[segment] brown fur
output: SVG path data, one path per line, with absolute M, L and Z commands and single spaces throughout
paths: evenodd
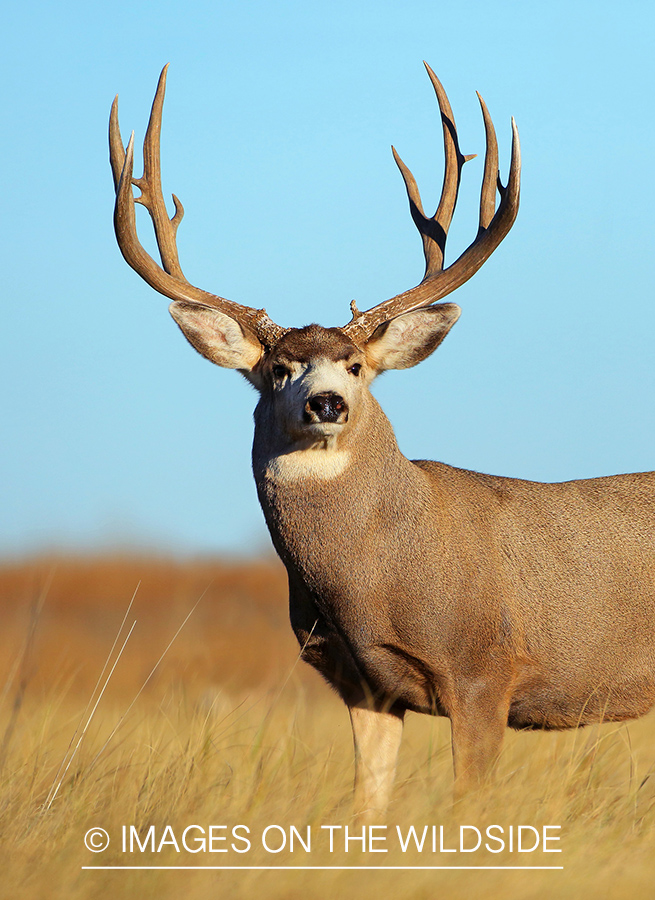
M 462 787 L 481 782 L 498 753 L 504 727 L 563 728 L 642 715 L 655 703 L 655 473 L 626 475 L 557 484 L 544 484 L 478 474 L 434 462 L 406 460 L 398 448 L 391 425 L 365 386 L 361 410 L 339 438 L 338 447 L 350 455 L 346 469 L 334 480 L 278 480 L 270 474 L 272 405 L 265 391 L 257 409 L 253 461 L 260 501 L 276 548 L 289 572 L 291 621 L 307 661 L 323 674 L 351 708 L 368 704 L 388 729 L 389 714 L 401 718 L 407 709 L 451 718 L 456 776 Z M 306 332 L 291 332 L 285 339 L 285 354 L 299 335 L 298 353 L 307 357 Z M 319 337 L 325 338 L 325 353 L 332 356 L 334 337 L 326 331 L 315 333 L 314 356 L 321 354 Z M 364 809 L 383 807 L 372 787 L 362 801 Z

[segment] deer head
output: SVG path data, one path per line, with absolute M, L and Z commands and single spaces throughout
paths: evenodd
M 276 429 L 296 446 L 329 445 L 350 428 L 366 398 L 368 385 L 383 370 L 413 367 L 437 348 L 459 316 L 460 308 L 454 303 L 435 304 L 470 278 L 482 265 L 510 230 L 518 212 L 520 181 L 520 153 L 518 135 L 514 120 L 510 170 L 506 187 L 499 178 L 497 140 L 485 102 L 479 96 L 486 133 L 486 153 L 480 201 L 479 229 L 474 240 L 455 262 L 444 269 L 445 242 L 457 199 L 462 165 L 473 157 L 461 155 L 452 110 L 442 85 L 426 63 L 439 105 L 443 128 L 445 167 L 442 193 L 435 215 L 426 217 L 414 177 L 393 148 L 393 155 L 405 182 L 412 217 L 422 237 L 426 265 L 424 278 L 417 286 L 362 312 L 351 303 L 351 320 L 341 328 L 325 328 L 314 324 L 303 328 L 281 328 L 270 319 L 265 310 L 244 306 L 197 288 L 183 276 L 178 257 L 175 234 L 183 215 L 183 206 L 174 194 L 175 215 L 170 219 L 162 195 L 159 146 L 167 67 L 161 73 L 144 142 L 144 172 L 142 178 L 133 178 L 133 135 L 124 150 L 118 123 L 117 97 L 113 103 L 110 121 L 110 156 L 116 193 L 114 224 L 119 247 L 128 264 L 155 289 L 172 299 L 171 314 L 190 343 L 207 359 L 222 367 L 239 369 L 257 389 L 272 411 Z M 161 267 L 144 249 L 137 238 L 134 202 L 142 203 L 151 215 L 161 259 Z M 142 193 L 135 199 L 133 185 Z M 496 192 L 501 198 L 496 209 Z

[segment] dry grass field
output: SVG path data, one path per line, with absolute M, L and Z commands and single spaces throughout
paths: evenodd
M 38 558 L 0 566 L 2 621 L 0 665 L 0 895 L 13 898 L 214 898 L 435 898 L 650 898 L 655 896 L 655 718 L 558 734 L 508 732 L 493 791 L 452 808 L 448 721 L 409 715 L 389 826 L 372 834 L 381 839 L 362 850 L 356 841 L 344 848 L 345 826 L 356 836 L 350 816 L 352 753 L 348 717 L 341 703 L 297 656 L 297 647 L 287 622 L 285 575 L 277 561 L 226 563 L 114 558 L 86 559 Z M 517 852 L 516 834 L 521 825 L 560 836 L 561 853 Z M 461 825 L 477 826 L 483 836 L 481 848 L 472 852 L 457 851 Z M 101 870 L 82 867 L 97 866 L 222 866 L 223 870 Z M 412 824 L 420 836 L 428 825 L 423 851 L 399 848 L 397 825 L 404 837 Z M 85 849 L 85 834 L 98 826 L 106 830 L 111 842 L 103 853 Z M 559 866 L 563 869 L 433 869 L 429 866 Z M 500 825 L 507 840 L 503 852 L 496 843 L 483 834 L 490 825 Z M 343 871 L 342 867 L 406 866 L 411 869 Z M 464 847 L 475 844 L 475 831 L 467 829 Z M 204 850 L 200 839 L 212 835 L 213 848 Z M 297 829 L 292 853 L 289 846 L 292 825 Z M 527 848 L 536 832 L 524 829 Z M 266 828 L 269 851 L 261 843 Z

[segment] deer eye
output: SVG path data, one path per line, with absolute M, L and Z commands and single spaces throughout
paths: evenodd
M 277 364 L 272 367 L 272 371 L 275 378 L 281 379 L 288 375 L 289 371 L 285 365 Z
M 348 369 L 349 372 L 356 377 L 359 375 L 362 367 L 362 365 L 358 363 L 356 363 L 351 366 Z

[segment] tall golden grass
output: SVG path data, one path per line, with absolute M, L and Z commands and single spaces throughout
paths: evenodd
M 0 597 L 3 619 L 0 661 L 0 895 L 15 898 L 177 897 L 292 898 L 300 897 L 413 898 L 647 898 L 655 896 L 655 719 L 557 734 L 508 733 L 492 791 L 453 809 L 448 721 L 409 715 L 387 832 L 386 854 L 343 849 L 343 826 L 351 827 L 352 750 L 348 717 L 341 703 L 298 658 L 298 649 L 287 622 L 285 575 L 278 562 L 223 563 L 114 558 L 90 559 L 39 558 L 0 566 Z M 456 846 L 459 826 L 560 826 L 560 853 L 436 853 L 399 850 L 394 826 L 444 826 L 445 846 Z M 251 848 L 248 853 L 220 853 L 177 851 L 169 839 L 193 824 L 200 827 L 248 825 Z M 270 824 L 312 835 L 312 849 L 266 853 L 259 837 Z M 153 825 L 157 844 L 171 826 L 160 852 L 121 852 L 123 826 L 134 825 L 142 842 Z M 278 870 L 89 870 L 85 866 L 273 866 Z M 112 838 L 108 850 L 95 854 L 84 848 L 84 834 L 100 825 Z M 424 870 L 418 866 L 563 866 L 546 870 Z M 324 825 L 342 826 L 331 854 Z M 351 867 L 351 870 L 285 870 L 280 866 Z M 354 866 L 412 866 L 410 870 L 360 870 Z M 270 846 L 281 839 L 271 831 Z

